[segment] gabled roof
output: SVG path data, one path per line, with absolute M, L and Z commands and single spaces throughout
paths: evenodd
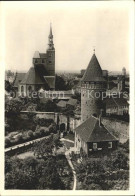
M 93 55 L 84 74 L 82 80 L 83 82 L 96 81 L 105 81 L 105 80 L 102 74 L 102 70 L 95 54 L 93 54 Z
M 15 79 L 13 83 L 14 88 L 15 87 L 19 87 L 18 86 L 22 80 L 25 76 L 26 73 L 16 73 Z
M 42 58 L 46 58 L 46 53 L 39 53 L 41 59 Z
M 123 97 L 119 98 L 114 98 L 110 97 L 112 98 L 108 98 L 105 100 L 106 106 L 106 108 L 118 107 L 123 106 L 128 106 L 129 105 L 126 99 L 122 98 Z
M 59 102 L 57 105 L 59 107 L 65 108 L 66 107 L 66 103 L 68 102 L 62 100 L 60 101 Z
M 96 118 L 92 116 L 88 119 L 75 129 L 76 134 L 80 136 L 81 139 L 85 142 L 93 142 L 110 141 L 117 141 L 117 138 L 111 134 L 107 128 L 102 124 L 103 125 L 99 126 L 99 119 Z
M 21 82 L 21 84 L 45 84 L 45 82 L 43 78 L 39 76 L 38 72 L 36 71 L 34 67 L 31 67 L 28 72 L 27 72 L 25 76 Z

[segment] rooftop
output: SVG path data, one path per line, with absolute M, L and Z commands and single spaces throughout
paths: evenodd
M 93 54 L 93 55 L 84 74 L 82 80 L 83 82 L 96 81 L 105 81 L 105 80 L 102 74 L 102 70 L 95 54 Z
M 93 142 L 110 141 L 117 141 L 117 137 L 116 139 L 103 124 L 99 125 L 99 119 L 94 117 L 95 116 L 92 116 L 88 119 L 75 129 L 76 134 L 78 134 L 83 141 L 86 142 Z

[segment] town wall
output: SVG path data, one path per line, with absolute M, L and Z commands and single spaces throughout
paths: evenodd
M 107 118 L 103 117 L 102 120 L 102 122 L 107 129 L 109 129 L 109 130 L 112 134 L 118 138 L 121 143 L 125 143 L 129 138 L 129 123 L 127 122 L 122 121 L 115 119 Z

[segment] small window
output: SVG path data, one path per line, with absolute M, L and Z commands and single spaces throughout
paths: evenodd
M 44 63 L 44 60 L 42 58 L 42 63 Z
M 49 61 L 49 64 L 53 63 L 51 62 L 53 61 Z
M 108 142 L 108 148 L 112 148 L 112 142 Z
M 38 63 L 37 59 L 36 58 L 35 63 Z
M 97 148 L 97 143 L 93 143 L 93 149 L 96 150 Z

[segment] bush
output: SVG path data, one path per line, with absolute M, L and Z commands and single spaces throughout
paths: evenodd
M 6 148 L 10 146 L 11 144 L 11 142 L 9 138 L 6 138 L 5 141 L 5 146 Z
M 33 131 L 31 130 L 29 130 L 27 134 L 30 138 L 33 138 Z

